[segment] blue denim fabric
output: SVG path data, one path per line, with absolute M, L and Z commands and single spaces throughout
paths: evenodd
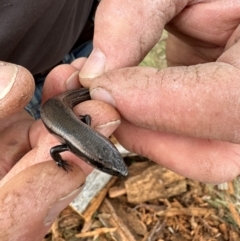
M 40 76 L 38 75 L 35 79 L 35 91 L 33 96 L 31 100 L 27 106 L 25 108 L 35 119 L 39 119 L 40 117 L 40 112 L 42 96 L 42 92 L 43 86 L 46 76 Z M 92 41 L 89 41 L 74 49 L 62 59 L 62 63 L 65 64 L 69 64 L 75 60 L 76 59 L 82 57 L 88 57 L 90 54 L 93 48 L 93 46 Z

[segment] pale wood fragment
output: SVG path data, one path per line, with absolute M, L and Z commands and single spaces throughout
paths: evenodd
M 108 193 L 110 198 L 115 198 L 123 195 L 126 194 L 126 190 L 125 187 L 122 187 L 117 186 L 113 187 L 109 189 L 109 193 Z
M 165 187 L 165 188 L 164 192 L 162 196 L 166 197 L 167 198 L 171 197 L 176 196 L 187 191 L 187 187 L 186 180 L 184 180 L 177 182 L 176 185 L 171 186 L 169 187 Z
M 83 230 L 82 228 L 82 232 L 86 232 L 91 226 L 92 217 L 93 215 L 99 207 L 106 196 L 110 187 L 116 182 L 117 178 L 118 177 L 112 177 L 112 178 L 106 185 L 92 200 L 89 204 L 89 205 L 86 210 L 82 214 L 85 220 Z
M 115 207 L 114 208 L 110 201 L 106 198 L 98 210 L 102 213 L 98 215 L 99 218 L 106 227 L 115 227 L 118 229 L 112 234 L 115 239 L 119 241 L 138 241 L 134 235 L 133 235 L 128 226 L 126 226 L 126 224 L 123 219 L 123 216 L 120 217 L 116 212 L 117 211 Z
M 160 216 L 170 217 L 178 215 L 198 216 L 203 216 L 209 213 L 209 212 L 213 214 L 215 213 L 215 210 L 207 208 L 189 207 L 187 208 L 169 208 L 166 210 L 165 211 L 161 211 L 157 212 L 157 215 Z
M 91 220 L 92 216 L 96 211 L 99 207 L 106 196 L 110 187 L 116 182 L 117 178 L 118 177 L 112 177 L 112 178 L 106 185 L 98 194 L 98 195 L 94 197 L 88 207 L 83 213 L 82 215 L 84 216 L 86 222 L 90 220 Z
M 104 228 L 99 228 L 92 231 L 87 232 L 83 233 L 76 234 L 75 237 L 78 238 L 83 238 L 88 237 L 99 236 L 100 234 L 111 233 L 116 231 L 118 229 L 116 228 L 110 228 L 102 227 Z
M 125 182 L 125 187 L 127 195 L 128 202 L 138 204 L 136 203 L 141 203 L 158 198 L 167 198 L 171 196 L 177 195 L 186 191 L 186 182 L 185 178 L 175 173 L 161 167 L 155 164 L 155 165 L 148 167 L 146 170 L 135 176 L 129 177 Z M 122 189 L 120 193 L 124 193 Z

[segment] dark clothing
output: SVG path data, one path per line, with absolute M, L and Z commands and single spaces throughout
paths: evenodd
M 23 66 L 30 70 L 32 74 L 35 74 L 43 72 L 55 65 L 69 52 L 79 37 L 85 25 L 90 13 L 93 0 L 10 0 L 0 0 L 0 60 L 15 63 Z

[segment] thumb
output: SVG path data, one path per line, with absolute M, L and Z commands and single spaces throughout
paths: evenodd
M 0 240 L 3 241 L 13 240 L 24 241 L 29 241 L 33 240 L 37 241 L 41 241 L 58 215 L 80 192 L 83 186 L 80 186 L 84 183 L 85 175 L 79 167 L 73 164 L 74 166 L 73 170 L 68 173 L 61 169 L 57 168 L 54 162 L 43 162 L 29 167 L 24 170 L 13 177 L 0 188 L 0 216 L 5 218 L 1 219 L 0 234 Z
M 110 70 L 139 64 L 140 62 L 159 39 L 163 30 L 165 24 L 171 20 L 176 15 L 185 7 L 188 1 L 170 0 L 172 1 L 158 1 L 148 0 L 142 1 L 136 0 L 130 1 L 108 0 L 102 0 L 100 3 L 96 13 L 95 21 L 94 40 L 94 49 L 85 64 L 80 73 L 80 78 L 92 78 L 105 72 Z M 84 80 L 80 82 L 86 87 L 89 85 L 89 80 Z
M 12 114 L 23 108 L 30 100 L 33 94 L 34 88 L 34 81 L 32 76 L 28 70 L 21 66 L 4 62 L 0 62 L 0 118 L 3 118 Z
M 187 67 L 174 67 L 158 70 L 152 68 L 140 67 L 135 67 L 122 69 L 111 71 L 96 78 L 91 86 L 91 97 L 94 99 L 102 100 L 115 106 L 123 118 L 135 125 L 143 128 L 200 138 L 222 140 L 236 143 L 240 143 L 240 136 L 238 135 L 240 127 L 240 112 L 235 110 L 240 98 L 237 90 L 240 89 L 240 83 L 236 77 L 240 74 L 238 69 L 228 64 L 220 63 L 205 64 Z
M 110 103 L 115 106 L 123 118 L 120 126 L 115 133 L 117 138 L 124 147 L 134 152 L 144 156 L 186 177 L 207 183 L 222 183 L 233 179 L 240 173 L 239 160 L 239 145 L 228 142 L 240 143 L 239 131 L 240 127 L 239 121 L 240 115 L 238 109 L 239 95 L 238 91 L 240 84 L 238 79 L 239 69 L 224 63 L 212 63 L 186 67 L 174 67 L 161 70 L 140 67 L 121 69 L 110 72 L 96 78 L 91 86 L 91 97 Z M 230 142 L 217 141 L 213 139 L 229 141 Z

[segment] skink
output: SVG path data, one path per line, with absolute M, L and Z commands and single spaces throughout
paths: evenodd
M 93 130 L 90 126 L 90 117 L 89 115 L 77 117 L 72 110 L 74 106 L 79 103 L 90 99 L 89 90 L 83 88 L 81 89 L 68 91 L 54 97 L 45 102 L 41 109 L 41 118 L 48 131 L 57 137 L 62 144 L 51 148 L 50 153 L 57 165 L 63 167 L 66 171 L 72 168 L 61 156 L 60 153 L 64 151 L 70 151 L 92 166 L 106 173 L 117 176 L 126 176 L 128 173 L 128 169 L 116 147 L 105 137 L 99 133 Z

